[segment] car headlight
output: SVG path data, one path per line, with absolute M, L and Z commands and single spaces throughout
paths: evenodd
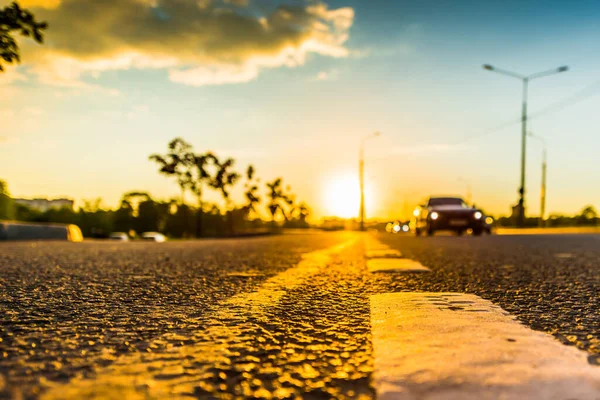
M 483 215 L 482 214 L 482 213 L 478 211 L 474 213 L 474 218 L 479 220 L 480 219 L 481 219 Z
M 436 212 L 432 212 L 430 215 L 431 219 L 433 220 L 437 220 L 439 216 L 440 215 Z
M 485 220 L 485 222 L 489 225 L 491 225 L 494 221 L 492 217 L 487 217 Z

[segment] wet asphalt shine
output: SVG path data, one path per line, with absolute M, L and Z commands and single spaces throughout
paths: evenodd
M 19 399 L 56 398 L 315 398 L 375 398 L 371 299 L 381 294 L 426 292 L 470 294 L 501 308 L 527 327 L 554 336 L 559 342 L 585 351 L 588 366 L 598 365 L 600 358 L 600 235 L 546 235 L 463 237 L 438 236 L 429 237 L 341 232 L 296 234 L 244 240 L 181 241 L 161 244 L 92 242 L 76 243 L 0 243 L 0 398 Z M 385 259 L 411 260 L 411 269 L 379 271 L 368 268 L 367 251 L 379 251 Z

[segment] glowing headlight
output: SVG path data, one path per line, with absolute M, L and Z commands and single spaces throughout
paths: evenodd
M 483 215 L 482 214 L 482 213 L 478 211 L 474 213 L 474 218 L 479 220 L 480 219 L 481 219 Z
M 485 222 L 490 225 L 494 222 L 493 218 L 491 217 L 486 217 Z
M 439 216 L 440 215 L 436 212 L 432 212 L 431 215 L 430 214 L 432 220 L 437 220 Z
M 416 208 L 413 212 L 413 215 L 416 217 L 418 217 L 420 213 L 421 212 L 417 209 Z
M 409 230 L 409 226 L 407 225 L 403 225 L 402 230 L 404 232 L 408 232 Z
M 393 231 L 396 233 L 398 233 L 401 229 L 400 225 L 397 225 L 397 224 L 393 226 Z

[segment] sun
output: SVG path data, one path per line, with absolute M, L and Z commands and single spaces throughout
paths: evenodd
M 333 176 L 325 180 L 324 191 L 324 202 L 326 215 L 344 218 L 353 218 L 358 217 L 360 204 L 360 186 L 357 174 L 346 173 Z M 370 187 L 367 182 L 365 189 L 365 199 L 367 210 L 370 203 L 371 197 Z

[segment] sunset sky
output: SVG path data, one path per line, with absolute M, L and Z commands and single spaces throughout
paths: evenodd
M 354 208 L 339 202 L 356 202 L 359 140 L 377 130 L 383 135 L 367 142 L 368 217 L 395 218 L 429 194 L 465 194 L 469 184 L 475 204 L 494 214 L 507 214 L 518 197 L 521 82 L 480 68 L 485 63 L 527 74 L 568 64 L 570 71 L 530 83 L 531 131 L 547 139 L 549 160 L 547 212 L 575 213 L 588 203 L 600 208 L 600 112 L 600 56 L 598 50 L 600 7 L 597 1 L 394 1 L 158 0 L 23 0 L 19 3 L 50 24 L 43 47 L 22 39 L 22 63 L 0 75 L 0 179 L 6 180 L 14 197 L 69 197 L 78 200 L 102 197 L 106 205 L 115 206 L 124 191 L 147 191 L 158 199 L 177 195 L 177 185 L 159 174 L 147 155 L 164 151 L 169 140 L 180 135 L 200 151 L 211 150 L 222 156 L 235 157 L 240 171 L 251 162 L 265 181 L 280 175 L 312 207 L 314 217 L 348 214 Z M 541 145 L 531 139 L 528 154 L 528 213 L 539 212 Z

